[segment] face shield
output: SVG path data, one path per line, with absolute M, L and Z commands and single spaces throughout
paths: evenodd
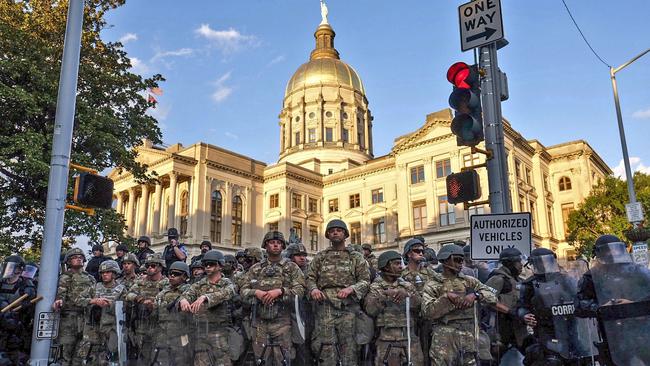
M 626 263 L 631 263 L 632 259 L 630 255 L 627 251 L 626 245 L 621 242 L 614 242 L 610 243 L 604 244 L 598 246 L 596 250 L 596 258 L 598 262 L 603 264 Z
M 540 275 L 552 273 L 559 273 L 559 266 L 556 259 L 554 255 L 550 254 L 546 254 L 548 255 L 534 256 L 530 257 L 530 263 L 532 267 L 533 274 Z
M 13 262 L 7 262 L 3 264 L 1 276 L 2 279 L 10 278 L 14 276 L 16 271 L 21 269 L 19 263 Z
M 26 265 L 20 277 L 32 279 L 33 280 L 36 276 L 38 269 L 38 267 L 33 265 Z

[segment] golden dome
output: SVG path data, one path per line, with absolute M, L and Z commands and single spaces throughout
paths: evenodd
M 335 33 L 329 24 L 321 24 L 316 31 L 314 35 L 316 39 L 316 48 L 311 52 L 310 61 L 300 66 L 288 82 L 285 92 L 285 98 L 291 94 L 295 90 L 311 86 L 327 85 L 344 86 L 358 91 L 365 95 L 365 91 L 361 80 L 357 73 L 351 66 L 340 60 L 338 52 L 334 47 L 334 41 Z

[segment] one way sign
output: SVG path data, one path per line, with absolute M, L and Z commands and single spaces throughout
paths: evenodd
M 495 41 L 504 38 L 500 0 L 475 0 L 458 7 L 459 15 L 459 21 L 461 41 L 461 50 L 466 51 Z

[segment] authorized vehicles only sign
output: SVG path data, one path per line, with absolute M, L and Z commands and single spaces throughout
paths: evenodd
M 529 212 L 521 213 L 472 215 L 470 220 L 471 230 L 471 257 L 475 260 L 498 260 L 500 252 L 506 248 L 513 247 L 519 249 L 523 255 L 529 256 L 531 251 L 532 244 L 531 235 L 531 216 Z

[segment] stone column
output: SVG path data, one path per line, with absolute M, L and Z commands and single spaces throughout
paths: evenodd
M 149 190 L 148 186 L 146 185 L 142 185 L 141 192 L 141 198 L 139 204 L 138 231 L 138 235 L 146 235 L 146 227 L 148 206 Z
M 128 195 L 129 195 L 127 204 L 126 217 L 127 231 L 130 235 L 135 236 L 134 224 L 134 220 L 133 213 L 135 198 L 135 191 L 134 187 L 128 188 Z
M 222 213 L 223 211 L 222 228 L 222 243 L 227 244 L 232 244 L 231 236 L 232 230 L 232 183 L 226 182 L 224 185 L 223 206 Z
M 172 227 L 176 227 L 176 214 L 175 210 L 176 202 L 177 175 L 174 171 L 169 173 L 170 180 L 169 197 L 168 216 L 167 229 Z
M 162 193 L 162 185 L 157 183 L 155 187 L 154 202 L 153 220 L 152 229 L 152 236 L 158 235 L 160 233 L 161 229 L 160 225 L 161 217 Z
M 117 201 L 116 208 L 116 212 L 120 214 L 123 214 L 122 210 L 123 202 L 123 197 L 121 192 L 118 192 L 117 195 Z

